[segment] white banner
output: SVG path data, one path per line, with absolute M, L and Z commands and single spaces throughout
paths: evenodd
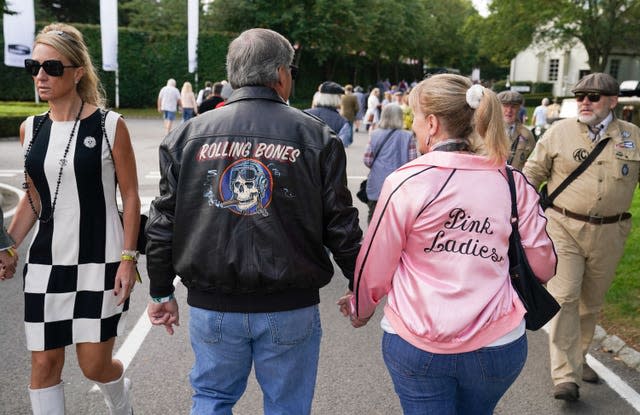
M 117 0 L 100 0 L 100 16 L 101 34 L 102 56 L 103 71 L 116 71 L 118 68 L 118 28 L 117 5 Z
M 33 43 L 35 36 L 35 21 L 34 4 L 33 0 L 8 0 L 7 5 L 8 9 L 16 13 L 12 15 L 6 14 L 3 15 L 4 55 L 4 62 L 6 66 L 20 67 L 24 67 L 24 60 L 31 57 Z
M 188 0 L 188 69 L 189 73 L 193 73 L 197 71 L 197 49 L 199 26 L 199 0 Z

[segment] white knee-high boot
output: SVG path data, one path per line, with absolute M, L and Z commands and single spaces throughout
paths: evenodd
M 130 415 L 133 413 L 131 403 L 131 383 L 130 379 L 124 377 L 124 370 L 123 373 L 119 379 L 106 383 L 102 383 L 96 382 L 103 395 L 111 415 Z
M 32 409 L 34 415 L 65 415 L 64 385 L 62 381 L 58 384 L 47 388 L 37 389 L 33 389 L 29 386 L 29 392 Z

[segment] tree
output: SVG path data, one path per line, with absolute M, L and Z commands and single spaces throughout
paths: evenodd
M 541 33 L 537 41 L 550 41 L 556 46 L 560 46 L 564 42 L 569 42 L 573 39 L 579 39 L 584 45 L 589 57 L 589 64 L 592 71 L 601 72 L 605 70 L 610 54 L 615 50 L 627 52 L 630 48 L 636 52 L 640 51 L 638 44 L 640 40 L 640 0 L 583 0 L 579 1 L 564 1 L 549 30 Z
M 123 0 L 119 2 L 119 25 L 145 31 L 156 32 L 187 32 L 187 2 L 183 0 L 178 1 L 174 0 Z
M 640 0 L 531 0 L 524 2 L 517 0 L 493 0 L 489 7 L 490 15 L 485 19 L 477 19 L 469 25 L 479 37 L 480 53 L 502 63 L 507 62 L 519 52 L 533 43 L 551 48 L 558 47 L 569 47 L 579 40 L 586 48 L 589 58 L 589 64 L 592 71 L 603 71 L 612 51 L 632 51 L 636 53 L 640 50 Z
M 38 20 L 65 22 L 66 23 L 99 23 L 100 18 L 99 7 L 99 0 L 35 0 L 35 12 Z

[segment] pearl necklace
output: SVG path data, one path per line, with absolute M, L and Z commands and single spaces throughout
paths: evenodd
M 59 161 L 60 169 L 58 174 L 56 187 L 49 217 L 45 219 L 39 215 L 35 207 L 33 200 L 29 191 L 29 187 L 27 177 L 26 163 L 34 142 L 38 134 L 41 127 L 46 119 L 50 117 L 50 108 L 47 112 L 40 120 L 33 132 L 31 140 L 25 152 L 24 159 L 24 180 L 23 187 L 26 191 L 31 209 L 36 217 L 42 222 L 45 223 L 49 222 L 53 217 L 61 183 L 61 179 L 64 167 L 67 163 L 67 157 L 70 147 L 72 141 L 84 107 L 84 101 L 81 101 L 80 109 L 76 117 L 66 146 L 62 157 Z

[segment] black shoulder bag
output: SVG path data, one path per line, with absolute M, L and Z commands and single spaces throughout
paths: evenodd
M 357 198 L 365 204 L 369 202 L 366 190 L 367 184 L 367 178 L 360 183 L 359 191 L 356 194 Z M 392 129 L 387 135 L 380 146 L 375 153 L 372 160 L 371 167 L 373 167 L 375 160 L 387 141 L 390 137 L 396 130 Z
M 549 196 L 546 182 L 539 190 L 540 198 L 540 204 L 543 210 L 553 206 L 553 202 L 558 195 L 574 180 L 587 169 L 587 168 L 602 151 L 611 137 L 607 137 L 599 142 L 593 150 L 588 156 L 550 195 Z
M 539 329 L 552 319 L 560 309 L 560 305 L 539 281 L 530 267 L 521 240 L 518 227 L 519 219 L 517 208 L 515 185 L 511 168 L 507 167 L 506 171 L 511 197 L 511 216 L 512 232 L 510 236 L 508 253 L 509 261 L 509 271 L 512 284 L 527 312 L 525 316 L 526 328 L 534 331 Z
M 136 246 L 136 250 L 140 252 L 140 254 L 144 255 L 146 250 L 146 246 L 147 240 L 145 234 L 145 228 L 148 218 L 145 214 L 140 214 L 140 222 L 137 241 Z M 115 164 L 113 156 L 112 148 L 106 132 L 105 122 L 108 111 L 101 110 L 101 123 L 102 133 L 104 138 L 106 142 L 110 153 L 111 158 Z M 119 211 L 120 220 L 123 221 L 123 212 Z

